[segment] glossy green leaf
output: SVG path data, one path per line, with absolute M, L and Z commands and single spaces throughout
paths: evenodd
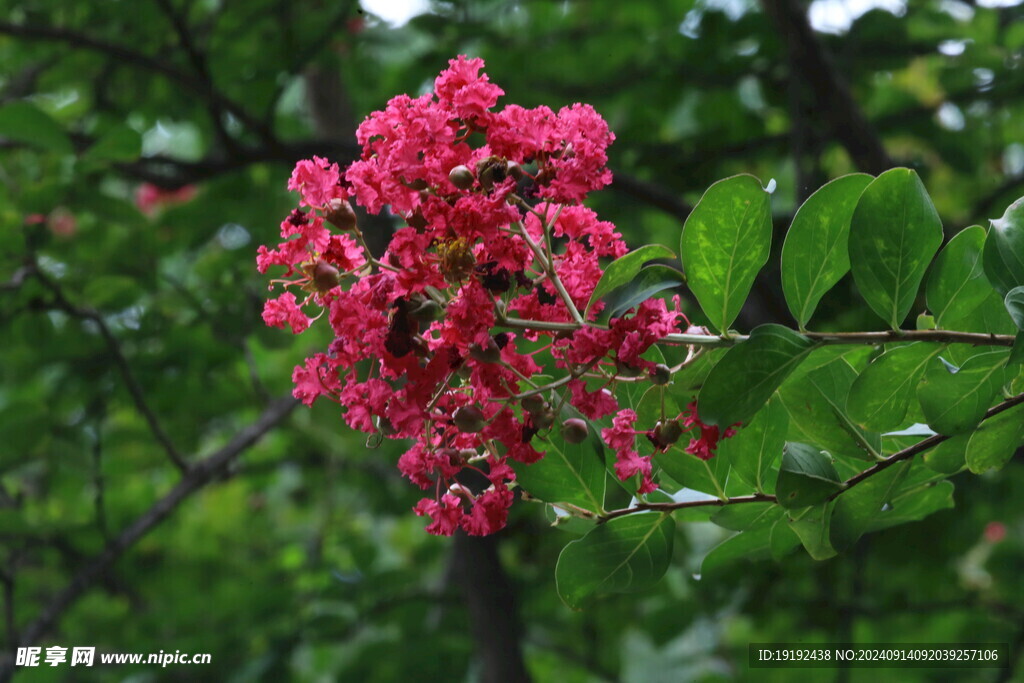
M 685 282 L 685 278 L 681 272 L 669 266 L 655 264 L 642 269 L 627 283 L 609 292 L 604 296 L 605 308 L 601 313 L 602 317 L 613 318 L 620 317 L 630 309 L 651 297 L 658 292 L 677 287 Z
M 903 423 L 911 400 L 916 398 L 915 389 L 922 376 L 929 361 L 943 351 L 943 345 L 915 343 L 908 345 L 889 349 L 871 363 L 860 375 L 852 385 L 847 402 L 847 410 L 853 421 L 866 428 L 880 432 L 896 428 Z
M 724 426 L 747 422 L 771 397 L 774 392 L 814 347 L 814 343 L 806 337 L 780 325 L 766 324 L 753 329 L 748 339 L 733 346 L 710 372 L 698 397 L 698 408 L 702 421 L 708 424 Z
M 1008 361 L 1008 365 L 1019 365 L 1024 364 L 1024 331 L 1020 331 L 1016 336 Z
M 725 497 L 725 489 L 729 468 L 729 461 L 717 455 L 706 461 L 683 451 L 688 438 L 684 435 L 679 444 L 664 453 L 655 453 L 654 464 L 662 470 L 675 481 L 684 487 L 719 497 Z
M 71 153 L 73 148 L 70 138 L 61 126 L 50 116 L 28 101 L 18 100 L 0 107 L 0 138 L 5 138 L 12 141 L 26 143 L 45 150 L 65 154 Z
M 745 483 L 756 491 L 769 493 L 773 491 L 774 482 L 769 479 L 770 470 L 780 459 L 785 443 L 789 419 L 784 406 L 776 398 L 768 402 L 754 417 L 748 424 L 739 429 L 734 436 L 719 442 L 717 457 L 723 458 L 729 462 L 733 472 Z
M 792 530 L 786 520 L 780 516 L 777 521 L 769 525 L 742 532 L 732 536 L 713 548 L 705 557 L 701 565 L 702 574 L 712 576 L 724 567 L 738 560 L 758 560 L 772 558 L 778 560 L 800 544 L 800 539 Z
M 776 486 L 776 495 L 781 506 L 790 509 L 802 508 L 820 503 L 842 489 L 842 482 L 830 458 L 819 449 L 811 445 L 798 443 L 788 443 L 785 449 Z
M 727 529 L 738 531 L 746 531 L 771 524 L 782 517 L 782 508 L 774 503 L 763 502 L 728 505 L 723 507 L 710 518 L 712 522 Z
M 916 392 L 928 425 L 938 433 L 950 435 L 970 430 L 979 423 L 1001 388 L 1011 377 L 1005 365 L 1008 353 L 1004 350 L 985 352 L 971 357 L 954 373 L 941 360 L 941 356 L 930 361 Z
M 913 461 L 908 459 L 887 468 L 842 493 L 837 497 L 832 514 L 830 534 L 832 546 L 841 552 L 851 547 L 872 525 L 875 519 L 884 513 L 904 482 Z
M 980 474 L 992 468 L 1001 469 L 1024 443 L 1024 405 L 1017 405 L 990 418 L 971 434 L 966 449 L 966 464 L 973 473 Z
M 866 532 L 876 531 L 914 521 L 918 521 L 940 510 L 954 508 L 953 496 L 954 486 L 949 480 L 936 483 L 919 484 L 902 490 L 889 502 L 889 506 L 873 518 Z
M 805 328 L 822 296 L 846 274 L 850 267 L 848 245 L 850 221 L 861 194 L 874 178 L 866 174 L 852 174 L 835 179 L 812 194 L 798 210 L 787 233 L 781 256 L 781 274 L 783 290 L 788 307 L 801 329 Z
M 1024 330 L 1024 286 L 1018 286 L 1008 292 L 1005 297 L 1004 302 L 1007 310 L 1011 318 L 1020 330 Z
M 641 270 L 644 264 L 654 259 L 664 258 L 671 259 L 675 258 L 675 254 L 667 247 L 660 245 L 645 245 L 617 259 L 608 265 L 593 292 L 587 307 L 588 312 L 594 303 L 613 290 L 633 280 Z
M 855 283 L 870 307 L 894 329 L 898 328 L 911 310 L 922 280 L 930 262 L 942 242 L 942 225 L 929 196 L 916 173 L 907 168 L 896 168 L 883 173 L 870 183 L 861 196 L 852 218 L 849 245 L 850 260 Z
M 872 461 L 881 448 L 881 437 L 879 433 L 866 430 L 855 424 L 846 412 L 845 402 L 858 373 L 844 358 L 840 358 L 801 377 L 791 379 L 779 390 L 779 397 L 791 418 L 788 439 L 815 444 L 835 455 Z
M 952 437 L 942 442 L 924 454 L 923 459 L 926 465 L 934 471 L 944 474 L 951 475 L 960 471 L 966 467 L 965 457 L 967 446 L 971 433 L 964 433 Z
M 749 175 L 740 175 L 713 183 L 687 218 L 681 235 L 680 256 L 688 285 L 714 328 L 724 334 L 740 312 L 758 272 L 768 260 L 772 234 L 770 196 L 762 187 L 758 179 Z
M 984 248 L 983 259 L 985 274 L 992 285 L 1001 296 L 1006 296 L 1010 290 L 1024 285 L 1024 197 L 1009 206 L 1002 217 L 991 221 Z
M 532 496 L 546 502 L 570 504 L 594 512 L 603 511 L 606 481 L 603 444 L 591 424 L 591 437 L 578 444 L 567 443 L 557 433 L 557 429 L 553 429 L 547 439 L 535 438 L 534 445 L 537 450 L 545 452 L 545 456 L 534 464 L 526 465 L 512 461 L 518 485 Z
M 812 558 L 819 561 L 835 556 L 837 553 L 830 540 L 830 522 L 833 511 L 833 504 L 825 502 L 804 509 L 790 511 L 787 517 L 790 526 L 797 535 L 805 549 Z
M 982 302 L 991 291 L 991 286 L 985 276 L 982 261 L 983 248 L 985 241 L 985 230 L 980 226 L 972 226 L 955 235 L 938 255 L 929 274 L 926 289 L 927 307 L 935 317 L 938 326 L 949 330 L 948 321 L 966 316 Z
M 672 554 L 674 523 L 670 515 L 651 513 L 638 513 L 616 518 L 596 527 L 583 538 L 569 543 L 561 552 L 556 566 L 555 575 L 558 594 L 568 607 L 579 608 L 589 597 L 599 594 L 644 590 L 660 579 L 667 569 Z

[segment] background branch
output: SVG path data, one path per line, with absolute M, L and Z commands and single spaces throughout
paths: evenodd
M 255 422 L 241 430 L 223 447 L 205 458 L 196 461 L 177 485 L 120 533 L 103 551 L 88 562 L 73 577 L 67 586 L 51 600 L 38 617 L 23 630 L 17 644 L 26 645 L 38 642 L 59 620 L 64 612 L 73 604 L 134 544 L 165 519 L 186 499 L 225 471 L 228 465 L 288 416 L 298 402 L 290 396 L 275 399 Z M 0 680 L 7 681 L 13 674 L 13 659 L 0 663 Z

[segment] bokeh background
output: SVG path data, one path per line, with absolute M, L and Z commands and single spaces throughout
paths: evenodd
M 401 446 L 367 447 L 328 402 L 297 410 L 288 398 L 292 367 L 328 341 L 322 330 L 298 337 L 263 326 L 260 313 L 268 282 L 254 270 L 256 245 L 271 241 L 295 201 L 284 189 L 293 162 L 317 154 L 344 163 L 355 156 L 354 126 L 396 93 L 420 94 L 456 53 L 482 56 L 509 103 L 558 107 L 580 101 L 595 105 L 618 135 L 610 153 L 615 182 L 590 202 L 633 243 L 675 243 L 688 211 L 712 181 L 743 171 L 776 181 L 774 264 L 796 205 L 826 181 L 845 173 L 908 165 L 922 175 L 949 232 L 996 217 L 1024 191 L 1024 6 L 1011 0 L 629 0 L 374 0 L 104 0 L 1 0 L 0 16 L 0 676 L 9 678 L 16 645 L 96 646 L 101 652 L 208 652 L 213 664 L 200 667 L 108 666 L 74 670 L 73 680 L 364 681 L 841 681 L 1022 680 L 1022 670 L 749 670 L 748 642 L 1006 642 L 1017 660 L 1024 637 L 1024 467 L 1019 458 L 993 477 L 957 476 L 954 509 L 865 538 L 850 553 L 819 563 L 798 552 L 779 562 L 739 560 L 702 575 L 701 560 L 729 532 L 705 523 L 681 524 L 669 573 L 652 592 L 604 598 L 583 612 L 572 612 L 556 597 L 553 576 L 558 551 L 573 536 L 547 526 L 542 507 L 517 503 L 507 531 L 484 540 L 431 538 L 410 510 L 419 494 L 394 468 Z M 823 300 L 818 329 L 869 329 L 875 325 L 846 279 Z M 771 321 L 792 325 L 771 264 L 762 274 L 738 327 Z M 72 680 L 67 666 L 16 671 L 15 680 Z M 362 218 L 379 249 L 392 227 L 386 216 Z

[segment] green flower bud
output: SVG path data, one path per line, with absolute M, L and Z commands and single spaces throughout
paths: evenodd
M 682 435 L 683 430 L 678 420 L 670 420 L 665 422 L 658 422 L 655 427 L 654 431 L 654 435 L 658 442 L 666 446 L 676 443 Z
M 457 189 L 468 190 L 473 186 L 474 178 L 470 169 L 464 165 L 458 165 L 451 169 L 449 173 L 449 180 Z
M 326 292 L 338 285 L 340 281 L 339 271 L 333 266 L 323 261 L 318 261 L 313 268 L 312 279 L 315 289 L 320 292 Z
M 453 415 L 453 421 L 456 427 L 461 431 L 465 433 L 476 433 L 482 430 L 485 425 L 485 417 L 482 411 L 476 406 L 464 406 L 457 409 Z
M 577 418 L 570 418 L 563 421 L 561 432 L 563 437 L 566 442 L 574 444 L 582 443 L 588 437 L 588 428 L 587 424 L 584 420 Z
M 329 203 L 324 213 L 324 218 L 331 224 L 342 231 L 349 231 L 355 228 L 357 220 L 355 213 L 348 201 L 338 198 L 334 198 Z
M 671 378 L 671 370 L 666 364 L 657 364 L 654 369 L 649 373 L 652 384 L 660 386 L 668 384 Z

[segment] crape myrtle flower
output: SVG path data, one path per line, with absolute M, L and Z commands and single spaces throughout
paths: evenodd
M 397 464 L 402 475 L 430 494 L 415 505 L 415 514 L 428 518 L 427 532 L 447 536 L 459 529 L 476 536 L 503 529 L 513 497 L 514 463 L 531 464 L 544 456 L 545 437 L 563 421 L 553 413 L 564 402 L 592 420 L 618 413 L 603 437 L 617 452 L 616 474 L 623 479 L 640 475 L 639 493 L 653 492 L 651 458 L 635 450 L 635 412 L 621 409 L 611 390 L 619 369 L 649 370 L 655 366 L 642 355 L 661 339 L 688 326 L 676 298 L 671 309 L 660 299 L 647 300 L 603 326 L 595 324 L 603 305 L 587 306 L 608 261 L 628 253 L 619 231 L 581 204 L 588 194 L 611 183 L 606 147 L 615 139 L 602 117 L 588 104 L 528 109 L 513 104 L 496 108 L 505 91 L 488 80 L 482 59 L 459 56 L 435 79 L 433 92 L 417 97 L 398 95 L 363 121 L 355 134 L 362 154 L 346 167 L 320 157 L 298 161 L 288 182 L 300 204 L 280 225 L 281 242 L 258 248 L 257 270 L 283 269 L 271 287 L 283 290 L 264 304 L 264 322 L 299 334 L 322 317 L 335 335 L 328 348 L 311 356 L 293 372 L 294 396 L 309 406 L 321 398 L 339 404 L 346 424 L 376 439 L 393 438 L 412 442 Z M 403 223 L 378 259 L 369 253 L 349 202 L 375 213 L 387 210 Z M 469 469 L 486 487 L 470 489 L 457 482 Z M 548 391 L 540 387 L 554 373 L 564 374 Z M 534 394 L 528 411 L 522 397 Z M 698 442 L 715 447 L 703 434 Z

